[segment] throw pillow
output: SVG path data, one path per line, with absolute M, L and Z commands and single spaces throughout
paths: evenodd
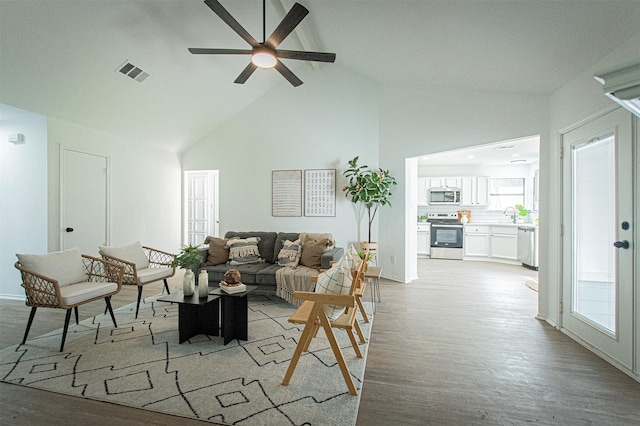
M 299 262 L 302 245 L 301 241 L 298 239 L 294 241 L 286 240 L 283 242 L 283 246 L 278 255 L 277 264 L 288 267 L 296 267 Z
M 68 285 L 87 281 L 87 276 L 81 254 L 77 248 L 73 248 L 65 251 L 59 251 L 41 255 L 25 254 L 17 254 L 20 263 L 24 268 L 34 272 L 56 280 L 61 287 Z
M 229 260 L 226 265 L 234 266 L 257 263 L 264 263 L 264 260 L 260 256 L 258 248 L 259 237 L 252 237 L 244 239 L 236 238 L 229 239 L 224 247 L 229 249 Z
M 305 266 L 316 269 L 321 269 L 321 259 L 323 254 L 329 250 L 332 244 L 331 240 L 327 238 L 317 240 L 307 237 L 303 242 L 300 263 Z
M 137 269 L 141 269 L 149 267 L 150 262 L 149 261 L 140 242 L 136 240 L 136 242 L 123 246 L 115 247 L 99 246 L 99 252 L 102 254 L 113 257 L 130 262 L 135 263 Z
M 357 270 L 362 260 L 354 246 L 351 244 L 343 256 L 349 267 L 353 271 Z
M 225 247 L 227 242 L 227 240 L 210 236 L 209 236 L 204 240 L 204 244 L 209 244 L 208 255 L 206 260 L 202 266 L 212 266 L 221 264 L 225 264 L 229 259 L 229 249 Z
M 318 275 L 315 292 L 320 293 L 345 294 L 350 294 L 352 282 L 352 276 L 351 271 L 346 262 L 340 261 L 326 271 L 325 271 Z M 344 312 L 345 308 L 344 306 L 331 305 L 323 305 L 325 312 L 331 321 L 335 320 Z

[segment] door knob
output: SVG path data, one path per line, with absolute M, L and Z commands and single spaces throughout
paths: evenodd
M 619 248 L 628 249 L 630 245 L 628 241 L 626 240 L 622 240 L 624 241 L 615 241 L 613 245 L 617 248 Z
M 74 230 L 73 228 L 69 227 L 68 227 L 64 230 L 67 232 L 73 232 Z

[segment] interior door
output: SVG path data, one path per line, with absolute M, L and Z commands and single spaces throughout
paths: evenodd
M 563 264 L 562 327 L 566 332 L 585 342 L 610 361 L 631 370 L 633 354 L 633 242 L 632 133 L 631 113 L 619 108 L 564 134 L 562 138 L 563 157 Z
M 187 171 L 185 174 L 185 244 L 202 244 L 207 236 L 218 236 L 218 214 L 217 203 L 218 171 Z
M 98 255 L 98 245 L 107 245 L 109 241 L 108 230 L 108 157 L 82 152 L 61 147 L 60 153 L 61 159 L 61 181 L 60 190 L 61 204 L 60 244 L 62 250 L 77 247 L 83 254 Z

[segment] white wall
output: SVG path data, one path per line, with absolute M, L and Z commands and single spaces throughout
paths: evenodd
M 24 292 L 20 286 L 21 281 L 19 271 L 13 266 L 17 259 L 15 253 L 45 253 L 47 249 L 47 123 L 46 117 L 0 104 L 0 260 L 0 297 L 15 298 L 24 298 Z M 8 142 L 8 134 L 23 133 L 26 143 L 15 145 Z
M 640 61 L 640 32 L 622 46 L 572 80 L 553 94 L 550 99 L 550 124 L 549 143 L 541 146 L 541 175 L 541 201 L 540 221 L 541 225 L 540 242 L 540 272 L 539 315 L 553 324 L 557 324 L 559 315 L 559 300 L 561 263 L 560 250 L 561 242 L 558 230 L 561 224 L 560 161 L 559 155 L 560 145 L 560 131 L 614 104 L 603 92 L 602 85 L 593 78 L 594 74 L 603 69 L 632 61 Z M 636 186 L 636 199 L 640 196 Z
M 548 98 L 543 96 L 433 87 L 386 85 L 381 92 L 380 156 L 383 167 L 398 171 L 400 190 L 392 197 L 393 208 L 382 210 L 380 220 L 380 259 L 384 269 L 385 276 L 400 281 L 407 281 L 410 276 L 410 263 L 416 259 L 407 259 L 408 248 L 405 242 L 405 217 L 414 220 L 410 215 L 406 217 L 404 189 L 406 185 L 404 172 L 405 158 L 513 139 L 536 134 L 542 135 L 540 145 L 546 144 L 548 132 Z M 390 263 L 391 255 L 397 258 L 395 265 Z
M 60 144 L 83 151 L 110 156 L 111 177 L 110 181 L 111 213 L 110 245 L 122 245 L 138 240 L 144 245 L 175 253 L 179 251 L 181 238 L 181 173 L 180 158 L 178 154 L 142 144 L 124 140 L 98 130 L 50 117 L 48 131 L 48 161 L 49 165 L 48 182 L 48 230 L 48 245 L 49 251 L 59 250 L 60 239 L 59 206 L 59 158 Z
M 344 195 L 342 188 L 346 182 L 342 174 L 350 160 L 358 154 L 365 163 L 374 166 L 378 164 L 378 118 L 379 114 L 377 90 L 370 82 L 343 69 L 335 64 L 303 77 L 304 84 L 296 89 L 284 82 L 183 154 L 183 170 L 219 169 L 220 207 L 220 236 L 229 231 L 331 232 L 339 245 L 343 247 L 359 240 L 353 205 Z M 273 170 L 301 170 L 305 169 L 337 169 L 336 217 L 273 217 L 271 210 L 271 174 Z M 366 238 L 366 225 L 362 224 L 362 238 Z
M 16 253 L 43 253 L 59 250 L 60 229 L 59 222 L 59 152 L 60 144 L 87 152 L 103 154 L 111 158 L 111 223 L 110 244 L 118 245 L 140 240 L 143 244 L 170 252 L 176 252 L 180 249 L 181 215 L 181 175 L 180 156 L 174 153 L 120 139 L 100 131 L 51 117 L 45 117 L 23 111 L 21 115 L 13 114 L 11 119 L 0 122 L 0 275 L 0 297 L 24 298 L 19 272 L 13 267 Z M 26 144 L 14 145 L 7 142 L 7 134 L 24 133 Z M 2 105 L 2 115 L 15 109 Z

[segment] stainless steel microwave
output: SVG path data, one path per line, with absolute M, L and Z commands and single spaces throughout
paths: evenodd
M 429 204 L 434 205 L 459 205 L 461 202 L 461 190 L 457 188 L 431 188 L 429 191 Z

